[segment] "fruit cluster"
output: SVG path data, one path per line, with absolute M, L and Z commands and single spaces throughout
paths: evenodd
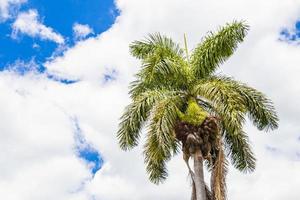
M 178 121 L 176 124 L 175 128 L 176 138 L 180 141 L 182 142 L 183 150 L 189 154 L 193 154 L 197 148 L 201 148 L 200 149 L 204 158 L 208 159 L 214 152 L 214 147 L 216 147 L 217 138 L 219 137 L 218 134 L 218 122 L 217 118 L 212 116 L 211 116 L 206 117 L 206 118 L 201 125 L 197 126 L 188 123 L 183 121 Z

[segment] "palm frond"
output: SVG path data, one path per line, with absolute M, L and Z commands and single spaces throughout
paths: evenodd
M 162 100 L 157 103 L 152 111 L 150 119 L 150 123 L 148 129 L 147 140 L 144 149 L 145 160 L 147 172 L 148 172 L 150 181 L 157 184 L 163 181 L 167 176 L 166 162 L 171 158 L 172 154 L 176 153 L 179 149 L 179 144 L 175 137 L 174 128 L 175 123 L 177 119 L 177 110 L 183 103 L 182 99 L 178 96 L 173 96 Z
M 175 59 L 171 60 L 169 59 L 161 60 L 156 62 L 156 58 L 150 57 L 145 60 L 142 68 L 136 76 L 136 80 L 130 84 L 130 91 L 129 93 L 133 99 L 140 93 L 150 89 L 150 90 L 157 89 L 180 90 L 185 90 L 188 85 L 189 77 L 189 70 L 187 69 L 186 62 L 181 59 Z
M 192 73 L 184 57 L 183 52 L 179 45 L 174 42 L 169 38 L 158 33 L 150 35 L 146 40 L 142 41 L 137 41 L 133 42 L 130 46 L 131 52 L 134 56 L 141 60 L 142 64 L 142 68 L 136 75 L 136 81 L 132 82 L 130 87 L 131 89 L 130 93 L 133 98 L 137 94 L 142 90 L 162 88 L 166 87 L 176 89 L 185 89 L 185 87 L 189 85 L 188 82 Z
M 244 84 L 236 82 L 232 80 L 227 81 L 232 85 L 231 88 L 236 90 L 244 99 L 244 103 L 247 108 L 250 120 L 251 120 L 256 127 L 260 130 L 269 130 L 269 129 L 273 130 L 277 128 L 278 128 L 278 123 L 279 119 L 276 113 L 275 108 L 273 105 L 272 101 L 267 98 L 264 94 L 260 92 L 255 89 L 248 86 Z
M 256 127 L 260 130 L 267 130 L 271 129 L 272 130 L 278 128 L 278 120 L 279 120 L 274 107 L 272 101 L 267 98 L 264 94 L 260 92 L 255 89 L 248 86 L 247 85 L 234 80 L 232 78 L 221 76 L 213 76 L 201 81 L 198 86 L 203 82 L 202 88 L 206 88 L 207 92 L 215 90 L 222 90 L 227 100 L 236 103 L 236 107 L 238 106 L 242 108 L 248 113 L 250 119 Z M 221 97 L 220 95 L 217 97 Z
M 226 130 L 225 136 L 225 140 L 226 144 L 225 145 L 226 149 L 229 154 L 232 163 L 235 168 L 243 172 L 252 172 L 255 170 L 256 164 L 256 159 L 254 154 L 252 151 L 250 144 L 249 139 L 247 135 L 244 131 L 241 131 L 233 133 L 227 133 L 227 131 Z
M 191 63 L 194 70 L 194 73 L 197 78 L 202 78 L 206 77 L 211 74 L 216 70 L 218 66 L 228 59 L 234 52 L 237 47 L 238 43 L 242 42 L 246 34 L 248 29 L 248 25 L 243 22 L 238 22 L 234 21 L 233 23 L 229 24 L 222 28 L 216 33 L 211 33 L 205 37 L 203 42 L 198 45 L 194 50 L 191 56 Z
M 140 131 L 143 125 L 149 116 L 150 114 L 150 110 L 152 109 L 156 102 L 160 101 L 160 100 L 170 96 L 178 95 L 178 92 L 174 91 L 162 90 L 148 90 L 141 93 L 134 99 L 132 103 L 127 106 L 124 113 L 119 120 L 121 120 L 117 134 L 117 139 L 118 137 L 120 147 L 124 150 L 128 150 L 132 148 L 138 144 L 138 140 L 140 135 Z
M 242 171 L 253 171 L 255 168 L 255 159 L 250 147 L 249 142 L 247 135 L 243 132 L 243 126 L 245 119 L 245 115 L 247 111 L 247 107 L 244 102 L 244 97 L 230 88 L 226 87 L 226 86 L 221 79 L 217 79 L 211 78 L 212 79 L 203 80 L 195 87 L 193 93 L 205 98 L 210 101 L 215 110 L 221 118 L 225 137 L 226 146 L 229 153 L 233 164 L 236 168 Z
M 133 56 L 137 58 L 142 60 L 146 59 L 149 55 L 153 55 L 154 54 L 158 55 L 162 58 L 168 58 L 180 56 L 181 58 L 183 54 L 183 51 L 181 47 L 170 38 L 159 33 L 155 33 L 153 34 L 149 34 L 149 36 L 145 39 L 141 41 L 135 41 L 131 44 L 130 45 L 130 51 Z
M 243 130 L 243 125 L 245 121 L 244 116 L 245 115 L 242 110 L 239 110 L 227 104 L 226 106 L 216 106 L 216 109 L 221 117 L 223 129 L 223 134 L 225 138 L 225 145 L 226 149 L 229 154 L 231 161 L 235 168 L 241 171 L 246 172 L 250 172 L 254 171 L 256 164 L 256 160 L 254 154 L 251 149 L 249 139 L 247 135 Z

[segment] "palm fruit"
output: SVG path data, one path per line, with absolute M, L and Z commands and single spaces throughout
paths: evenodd
M 184 113 L 178 110 L 178 120 L 175 126 L 175 131 L 177 139 L 182 142 L 183 151 L 187 153 L 192 154 L 195 152 L 196 148 L 200 149 L 204 158 L 211 161 L 211 155 L 214 155 L 217 149 L 215 149 L 216 143 L 217 138 L 219 138 L 218 133 L 218 121 L 216 117 L 211 116 L 200 106 L 198 104 L 195 99 L 188 99 L 188 104 L 186 109 Z

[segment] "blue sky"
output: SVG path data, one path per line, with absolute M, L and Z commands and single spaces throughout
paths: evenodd
M 12 65 L 17 61 L 27 63 L 34 60 L 38 65 L 39 71 L 43 71 L 43 67 L 42 64 L 53 55 L 61 54 L 64 49 L 72 47 L 79 39 L 74 37 L 73 26 L 76 23 L 89 26 L 94 31 L 85 37 L 95 36 L 108 29 L 112 25 L 119 13 L 112 0 L 91 0 L 87 1 L 77 0 L 65 0 L 61 1 L 57 0 L 30 0 L 25 3 L 20 5 L 18 13 L 27 12 L 30 10 L 35 10 L 38 14 L 38 20 L 47 27 L 51 27 L 56 33 L 61 35 L 65 39 L 65 44 L 58 44 L 54 41 L 42 39 L 38 37 L 33 37 L 20 33 L 13 38 L 13 31 L 12 26 L 18 15 L 13 13 L 11 17 L 0 24 L 0 71 Z
M 283 41 L 287 41 L 294 42 L 298 40 L 299 40 L 300 36 L 300 21 L 298 20 L 297 20 L 294 25 L 293 27 L 286 27 L 282 28 L 281 33 L 280 31 L 281 38 Z
M 72 119 L 72 120 L 74 124 L 74 130 L 75 148 L 74 147 L 77 156 L 85 162 L 89 167 L 93 175 L 100 169 L 103 163 L 103 160 L 99 152 L 90 144 L 85 139 L 79 124 L 78 120 L 75 118 L 76 119 Z
M 32 36 L 21 32 L 13 37 L 13 25 L 19 14 L 11 14 L 11 17 L 5 20 L 0 23 L 0 70 L 12 70 L 9 68 L 13 68 L 20 74 L 24 74 L 28 71 L 35 70 L 42 74 L 45 70 L 43 63 L 48 60 L 54 55 L 57 56 L 63 53 L 66 49 L 71 48 L 79 41 L 98 35 L 110 28 L 119 14 L 112 0 L 91 0 L 87 1 L 77 0 L 30 0 L 18 7 L 18 13 L 27 13 L 31 10 L 38 14 L 37 20 L 46 27 L 51 27 L 52 30 L 63 37 L 65 42 L 60 44 L 52 40 L 44 39 L 37 36 Z M 87 142 L 82 134 L 77 120 L 75 120 L 74 136 L 76 145 L 74 148 L 74 153 L 90 166 L 91 173 L 94 174 L 100 169 L 103 161 L 99 153 Z M 75 24 L 79 24 L 90 27 L 91 31 L 79 38 L 75 35 L 73 27 Z M 72 80 L 58 80 L 66 84 L 75 83 Z M 104 75 L 105 82 L 112 78 L 110 75 Z M 48 75 L 48 78 L 56 80 L 55 76 Z

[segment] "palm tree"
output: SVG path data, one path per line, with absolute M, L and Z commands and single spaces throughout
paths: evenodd
M 133 102 L 127 106 L 122 116 L 117 135 L 120 147 L 124 150 L 129 150 L 138 145 L 141 131 L 146 125 L 147 138 L 144 148 L 144 153 L 146 168 L 150 181 L 156 184 L 163 182 L 167 177 L 166 162 L 180 151 L 180 146 L 191 176 L 193 189 L 192 194 L 192 200 L 226 200 L 226 192 L 225 177 L 227 170 L 227 161 L 225 157 L 229 157 L 234 167 L 243 172 L 252 172 L 255 168 L 255 158 L 250 146 L 247 134 L 242 130 L 246 115 L 260 131 L 278 128 L 278 118 L 272 103 L 265 95 L 255 89 L 233 79 L 216 73 L 217 68 L 232 55 L 238 43 L 242 42 L 248 30 L 248 26 L 243 22 L 235 21 L 219 29 L 216 33 L 209 33 L 195 49 L 189 54 L 185 40 L 185 48 L 182 48 L 171 39 L 158 33 L 149 35 L 145 40 L 133 42 L 130 46 L 131 54 L 142 62 L 142 68 L 136 75 L 136 80 L 131 83 L 129 93 Z M 204 165 L 211 173 L 211 193 L 205 184 L 203 174 Z M 194 169 L 191 169 L 188 162 L 190 157 L 194 159 Z

